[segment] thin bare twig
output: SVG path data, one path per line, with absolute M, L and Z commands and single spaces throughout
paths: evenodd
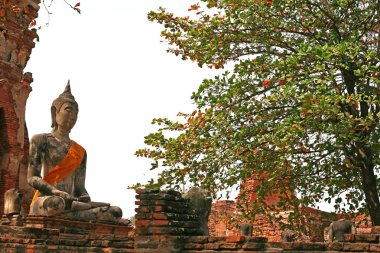
M 64 1 L 65 3 L 73 9 L 76 10 L 80 15 L 81 13 L 81 11 L 78 7 L 74 6 L 73 6 L 65 0 Z

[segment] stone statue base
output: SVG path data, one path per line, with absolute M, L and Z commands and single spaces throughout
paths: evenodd
M 129 221 L 121 218 L 122 214 L 122 210 L 118 207 L 114 206 L 110 206 L 110 204 L 101 202 L 87 202 L 89 203 L 75 201 L 71 202 L 69 207 L 65 202 L 63 198 L 55 196 L 45 196 L 43 197 L 39 197 L 35 200 L 31 206 L 29 214 L 30 217 L 36 216 L 51 217 L 56 217 L 66 219 L 89 221 L 111 222 L 116 224 L 128 222 Z
M 108 224 L 97 222 L 90 222 L 78 221 L 48 217 L 27 217 L 22 226 L 4 225 L 0 225 L 0 252 L 28 252 L 49 253 L 53 252 L 58 253 L 76 252 L 97 253 L 102 252 L 135 253 L 134 248 L 133 228 L 128 225 L 122 225 Z
M 123 219 L 124 222 L 117 223 L 115 222 L 88 221 L 68 219 L 57 217 L 47 217 L 27 216 L 26 219 L 26 227 L 32 228 L 36 228 L 57 229 L 62 233 L 69 233 L 92 234 L 108 234 L 128 236 L 132 235 L 134 229 L 130 223 L 124 221 L 127 221 Z
M 23 226 L 24 222 L 24 221 L 23 217 L 19 214 L 12 214 L 8 215 L 3 215 L 0 221 L 0 225 L 18 226 Z

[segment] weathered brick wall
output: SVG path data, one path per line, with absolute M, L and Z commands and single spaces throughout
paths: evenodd
M 213 203 L 210 216 L 209 217 L 209 225 L 210 235 L 215 236 L 236 236 L 240 235 L 240 233 L 236 223 L 233 218 L 239 219 L 236 215 L 237 209 L 235 201 L 225 200 L 220 200 Z M 244 220 L 244 222 L 252 223 L 253 227 L 253 236 L 266 237 L 271 242 L 280 242 L 282 230 L 280 228 L 279 224 L 269 220 L 265 215 L 256 215 L 255 221 Z
M 209 220 L 210 235 L 215 236 L 231 236 L 233 235 L 238 236 L 240 234 L 236 220 L 240 220 L 242 218 L 237 217 L 238 208 L 236 206 L 236 202 L 228 200 L 224 200 L 220 201 L 217 201 L 213 204 Z M 266 237 L 269 242 L 282 242 L 282 230 L 279 222 L 273 219 L 271 220 L 265 215 L 259 214 L 255 216 L 255 220 L 250 220 L 244 219 L 243 222 L 251 223 L 253 226 L 253 231 L 252 235 L 256 237 Z M 323 218 L 323 217 L 327 216 L 327 213 L 313 208 L 306 208 L 310 216 L 308 222 L 312 222 L 307 225 L 314 229 L 319 228 L 319 229 L 312 233 L 309 239 L 313 241 L 324 241 L 324 228 L 328 226 L 331 221 Z M 286 223 L 288 222 L 288 216 L 291 211 L 283 211 L 281 212 L 275 212 L 274 215 L 280 217 L 281 222 Z M 364 232 L 369 230 L 370 226 L 361 223 L 359 231 Z
M 274 242 L 268 242 L 268 238 L 255 236 L 251 237 L 237 236 L 194 236 L 193 226 L 184 226 L 179 220 L 178 215 L 191 214 L 185 202 L 180 196 L 180 194 L 173 191 L 161 191 L 138 190 L 136 216 L 136 225 L 135 252 L 148 253 L 160 253 L 181 252 L 185 253 L 242 252 L 248 253 L 267 252 L 342 252 L 380 252 L 379 237 L 380 229 L 371 234 L 363 235 L 348 235 L 345 242 L 323 243 L 301 242 L 290 243 Z M 230 201 L 222 201 L 215 203 L 213 210 L 217 209 L 220 217 L 224 218 L 235 212 L 234 202 Z M 263 216 L 261 225 L 264 229 L 269 223 Z M 186 219 L 196 221 L 196 216 L 191 216 Z M 210 220 L 217 220 L 217 218 L 210 217 Z M 273 236 L 278 236 L 274 231 Z M 223 223 L 225 228 L 229 226 Z M 222 215 L 223 211 L 227 215 Z M 170 226 L 173 228 L 166 228 Z
M 250 208 L 251 204 L 257 199 L 257 195 L 256 190 L 261 184 L 267 180 L 268 176 L 266 175 L 255 175 L 245 180 L 241 185 L 239 194 L 235 202 L 229 201 L 226 203 L 218 201 L 213 205 L 211 217 L 213 218 L 210 223 L 210 227 L 213 227 L 213 236 L 232 235 L 240 235 L 236 223 L 231 223 L 231 217 L 233 217 L 244 222 L 252 223 L 253 227 L 253 236 L 266 236 L 270 242 L 277 242 L 281 241 L 281 235 L 282 231 L 280 228 L 279 224 L 270 220 L 265 215 L 256 215 L 255 220 L 254 221 L 243 219 L 237 216 L 237 213 L 241 212 L 240 208 Z M 271 193 L 265 199 L 265 205 L 277 205 L 280 197 L 285 197 L 285 194 L 275 193 Z M 227 222 L 225 217 L 229 217 L 229 222 Z M 294 193 L 288 193 L 293 197 Z M 213 217 L 219 217 L 219 220 L 215 219 Z M 223 224 L 228 224 L 225 226 L 221 225 Z M 223 218 L 223 213 L 225 214 Z
M 370 217 L 366 215 L 362 214 L 359 215 L 358 214 L 355 218 L 351 219 L 355 222 L 357 228 L 357 232 L 360 233 L 370 233 L 372 228 L 372 225 Z
M 67 220 L 55 218 L 39 217 L 31 217 L 26 220 L 26 225 L 20 227 L 12 226 L 0 226 L 0 253 L 4 252 L 11 253 L 48 253 L 52 252 L 61 253 L 75 252 L 92 253 L 104 252 L 111 253 L 117 253 L 121 252 L 130 253 L 134 252 L 134 239 L 130 235 L 132 228 L 128 226 L 124 226 L 109 224 Z
M 172 190 L 167 191 L 163 191 L 143 189 L 136 190 L 137 205 L 135 219 L 136 232 L 135 243 L 135 251 L 143 253 L 147 252 L 161 253 L 178 252 L 183 246 L 183 239 L 180 239 L 181 236 L 200 235 L 199 222 L 199 217 L 190 209 L 189 204 L 181 195 L 180 193 Z
M 224 200 L 220 201 L 216 201 L 213 205 L 209 220 L 210 234 L 214 236 L 239 235 L 239 232 L 235 221 L 247 222 L 253 224 L 253 236 L 264 236 L 271 242 L 279 242 L 283 239 L 281 237 L 282 231 L 279 221 L 273 219 L 271 220 L 265 215 L 256 215 L 254 220 L 248 220 L 238 215 L 244 209 L 252 208 L 252 204 L 257 200 L 257 195 L 256 191 L 259 186 L 267 181 L 268 175 L 254 175 L 242 183 L 238 198 L 234 201 Z M 318 227 L 319 231 L 312 234 L 310 239 L 314 241 L 323 241 L 323 228 L 328 225 L 329 221 L 322 217 L 329 215 L 327 213 L 313 208 L 308 208 L 303 211 L 308 215 L 306 223 L 303 227 Z M 263 204 L 270 205 L 277 206 L 281 198 L 295 198 L 295 192 L 288 191 L 286 195 L 284 194 L 273 192 L 266 197 Z M 288 223 L 288 214 L 293 210 L 283 211 L 278 210 L 273 212 L 273 216 L 283 217 L 279 219 L 282 223 Z
M 240 185 L 240 190 L 239 194 L 237 198 L 237 203 L 246 208 L 250 208 L 250 205 L 257 200 L 258 196 L 257 195 L 257 189 L 259 189 L 262 184 L 266 184 L 269 178 L 269 175 L 263 174 L 255 174 L 248 178 Z M 265 198 L 265 204 L 269 206 L 272 205 L 277 206 L 281 197 L 284 198 L 291 198 L 295 196 L 295 193 L 288 190 L 287 194 L 276 192 L 269 192 Z
M 8 1 L 0 1 L 0 10 L 3 10 L 4 15 L 0 17 L 0 121 L 0 136 L 1 140 L 0 151 L 0 214 L 3 214 L 3 194 L 6 190 L 16 187 L 25 191 L 25 197 L 24 212 L 28 212 L 28 203 L 32 194 L 31 188 L 27 186 L 26 178 L 28 155 L 28 148 L 29 144 L 25 121 L 25 111 L 26 101 L 31 90 L 30 83 L 33 81 L 31 73 L 24 73 L 24 69 L 30 56 L 32 49 L 35 45 L 36 29 L 29 29 L 29 24 L 36 18 L 40 0 L 10 0 Z
M 239 236 L 240 234 L 238 227 L 236 223 L 233 219 L 233 217 L 236 217 L 236 202 L 228 200 L 223 200 L 221 201 L 217 201 L 213 204 L 211 212 L 209 219 L 209 223 L 210 235 L 215 236 Z M 281 242 L 281 235 L 282 231 L 280 228 L 279 224 L 269 220 L 265 215 L 256 215 L 255 221 L 244 220 L 244 222 L 252 223 L 253 227 L 253 231 L 252 235 L 256 237 L 265 237 L 271 242 Z
M 259 237 L 229 236 L 225 237 L 201 236 L 196 236 L 150 235 L 151 238 L 157 237 L 161 239 L 161 243 L 156 249 L 152 248 L 147 250 L 134 249 L 134 238 L 128 236 L 128 233 L 118 231 L 113 228 L 98 224 L 92 224 L 94 230 L 91 233 L 85 232 L 89 224 L 77 224 L 66 220 L 66 226 L 62 226 L 58 229 L 44 226 L 40 227 L 20 227 L 0 226 L 0 253 L 46 253 L 50 252 L 57 253 L 77 252 L 90 253 L 96 253 L 100 252 L 109 253 L 136 253 L 155 252 L 159 253 L 163 252 L 168 253 L 172 252 L 191 253 L 212 253 L 222 252 L 226 253 L 239 252 L 251 253 L 264 252 L 308 252 L 312 253 L 323 252 L 331 253 L 344 252 L 380 252 L 379 236 L 380 229 L 378 229 L 371 234 L 355 235 L 346 235 L 346 241 L 342 242 L 324 243 L 275 243 L 267 242 L 267 238 Z M 168 246 L 177 246 L 176 251 L 171 251 Z M 48 223 L 55 223 L 51 218 Z M 83 229 L 79 229 L 78 225 L 82 225 Z M 70 224 L 75 225 L 69 229 Z
M 191 237 L 187 238 L 184 248 L 183 252 L 191 253 L 202 252 L 237 252 L 250 252 L 248 253 L 256 252 L 262 250 L 266 247 L 267 240 L 266 238 L 258 237 L 231 236 L 216 237 L 212 236 L 208 237 L 202 236 L 197 237 Z
M 267 237 L 221 236 L 198 236 L 197 226 L 199 217 L 190 210 L 188 204 L 177 191 L 168 191 L 137 190 L 136 228 L 135 236 L 131 238 L 132 230 L 131 226 L 79 221 L 45 217 L 27 217 L 25 224 L 19 227 L 0 225 L 0 253 L 46 253 L 50 252 L 57 253 L 72 252 L 95 253 L 185 253 L 225 253 L 240 252 L 244 253 L 271 252 L 308 252 L 312 253 L 325 252 L 329 253 L 346 252 L 380 252 L 380 227 L 373 227 L 370 234 L 345 235 L 345 242 L 322 243 L 302 242 L 287 243 L 279 242 L 269 242 Z
M 186 253 L 215 253 L 222 252 L 226 253 L 241 252 L 247 253 L 270 252 L 290 252 L 288 253 L 302 252 L 319 253 L 317 252 L 333 253 L 342 252 L 346 253 L 351 252 L 380 252 L 379 238 L 379 234 L 372 234 L 370 235 L 358 235 L 354 236 L 350 235 L 346 235 L 347 241 L 343 242 L 323 243 L 302 242 L 288 243 L 267 242 L 267 239 L 262 237 L 252 237 L 236 236 L 218 237 L 194 236 L 183 238 L 177 238 L 183 242 L 183 248 L 177 252 Z
M 137 205 L 135 218 L 136 234 L 141 235 L 200 235 L 198 216 L 190 209 L 188 201 L 183 198 L 180 193 L 172 190 L 167 191 L 163 191 L 142 189 L 138 189 L 136 197 L 138 200 L 134 203 Z
M 236 210 L 236 202 L 229 200 L 220 200 L 213 203 L 211 211 L 209 218 L 209 231 L 211 236 L 227 236 L 235 233 L 233 232 L 236 230 L 235 225 L 232 221 L 232 219 Z

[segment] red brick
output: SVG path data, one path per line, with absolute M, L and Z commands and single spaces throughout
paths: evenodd
M 244 244 L 242 248 L 246 250 L 259 250 L 264 248 L 265 246 L 265 244 L 263 243 L 252 242 L 248 242 Z
M 327 244 L 327 248 L 328 250 L 337 251 L 342 251 L 343 249 L 343 243 L 341 242 L 332 242 Z
M 368 243 L 344 243 L 343 246 L 343 250 L 346 251 L 368 251 L 369 249 L 370 248 Z
M 184 247 L 184 249 L 200 250 L 204 249 L 204 245 L 203 244 L 191 243 L 187 243 Z
M 169 225 L 169 221 L 165 220 L 152 220 L 150 224 L 153 226 L 167 226 Z
M 209 236 L 192 236 L 187 238 L 187 242 L 194 243 L 207 243 L 209 238 Z
M 380 245 L 378 244 L 370 244 L 370 252 L 380 252 Z
M 158 193 L 159 191 L 160 190 L 151 189 L 139 188 L 134 191 L 138 194 L 145 194 L 154 193 Z
M 375 234 L 380 234 L 380 226 L 374 226 L 371 228 L 371 232 Z
M 150 211 L 150 209 L 149 208 L 144 206 L 141 206 L 137 208 L 134 210 L 138 213 L 149 213 Z
M 135 222 L 135 226 L 138 227 L 148 227 L 150 224 L 150 220 L 138 220 Z
M 237 243 L 220 243 L 220 249 L 235 249 L 239 248 Z
M 152 216 L 153 219 L 161 220 L 165 220 L 168 219 L 168 218 L 167 214 L 163 213 L 154 213 Z
M 208 250 L 216 250 L 220 249 L 220 245 L 217 243 L 208 243 L 204 245 L 204 248 Z
M 47 248 L 49 250 L 53 250 L 58 249 L 59 246 L 57 245 L 47 245 L 46 249 Z
M 226 238 L 226 242 L 231 243 L 240 242 L 244 242 L 246 238 L 244 237 L 246 236 L 227 236 Z

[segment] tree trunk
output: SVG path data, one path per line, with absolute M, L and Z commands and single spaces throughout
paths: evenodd
M 377 177 L 374 172 L 373 155 L 372 149 L 366 146 L 365 140 L 368 139 L 371 133 L 367 130 L 354 125 L 357 134 L 362 137 L 352 145 L 352 152 L 349 152 L 351 161 L 359 170 L 362 190 L 364 192 L 366 204 L 373 226 L 380 226 L 380 204 L 376 181 L 377 181 Z M 355 88 L 358 84 L 358 78 L 353 71 L 358 68 L 355 63 L 351 63 L 351 68 L 348 70 L 343 69 L 341 70 L 348 94 L 351 95 L 356 93 Z M 369 108 L 364 102 L 360 112 L 353 106 L 349 106 L 343 107 L 343 112 L 352 115 L 354 118 L 367 117 Z
M 377 178 L 374 172 L 374 166 L 372 158 L 372 153 L 370 148 L 365 147 L 364 143 L 357 144 L 357 159 L 356 163 L 360 168 L 360 172 L 362 187 L 363 191 L 365 195 L 365 200 L 369 213 L 372 222 L 372 226 L 380 226 L 380 203 L 379 198 L 376 181 Z

